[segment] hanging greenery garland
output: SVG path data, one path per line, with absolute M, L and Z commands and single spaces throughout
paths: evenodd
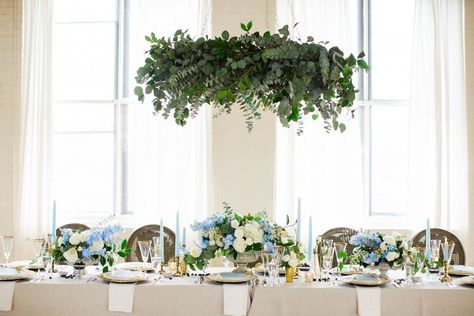
M 302 117 L 311 113 L 313 119 L 322 118 L 328 131 L 332 129 L 343 132 L 346 127 L 339 118 L 345 109 L 353 116 L 356 90 L 352 81 L 352 76 L 356 70 L 368 70 L 369 66 L 364 60 L 364 52 L 360 53 L 357 58 L 352 54 L 345 58 L 343 52 L 337 47 L 326 48 L 327 42 L 315 43 L 313 37 L 308 37 L 306 42 L 300 42 L 290 39 L 288 26 L 282 27 L 276 35 L 266 31 L 262 36 L 259 32 L 250 33 L 252 22 L 240 26 L 246 33 L 238 37 L 231 37 L 227 31 L 222 32 L 221 36 L 213 39 L 201 37 L 194 41 L 186 31 L 177 30 L 173 38 L 157 38 L 154 33 L 144 38 L 152 44 L 143 66 L 138 69 L 136 79 L 138 85 L 134 91 L 140 101 L 144 101 L 146 95 L 152 95 L 154 110 L 167 118 L 172 115 L 177 124 L 183 126 L 189 117 L 195 117 L 204 103 L 211 104 L 216 110 L 216 116 L 222 113 L 230 113 L 233 104 L 238 104 L 245 115 L 247 127 L 251 130 L 255 120 L 259 120 L 263 111 L 270 111 L 277 115 L 283 126 L 289 126 L 290 122 L 300 122 L 298 131 L 302 132 Z

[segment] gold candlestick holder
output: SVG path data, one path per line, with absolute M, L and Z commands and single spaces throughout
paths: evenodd
M 440 278 L 440 281 L 443 282 L 451 282 L 452 280 L 452 279 L 449 275 L 448 269 L 449 267 L 449 262 L 446 260 L 443 261 L 444 266 L 444 270 L 443 274 Z

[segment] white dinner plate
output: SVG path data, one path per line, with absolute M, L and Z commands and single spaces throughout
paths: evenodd
M 457 282 L 461 284 L 466 285 L 474 286 L 474 276 L 472 275 L 468 276 L 467 276 L 460 278 L 454 282 Z
M 153 271 L 153 265 L 150 263 L 146 262 L 123 262 L 125 263 L 120 263 L 115 266 L 117 270 L 118 269 L 123 270 L 142 271 Z
M 137 272 L 133 271 L 125 270 L 118 270 L 116 271 L 103 273 L 98 275 L 98 278 L 102 279 L 102 280 L 114 283 L 132 283 L 144 281 L 146 280 L 146 276 Z
M 355 274 L 350 276 L 344 277 L 342 278 L 343 282 L 354 285 L 371 286 L 378 286 L 386 284 L 390 282 L 390 278 L 387 276 L 382 274 L 378 275 L 372 274 Z
M 15 270 L 17 269 L 9 268 L 0 268 L 0 281 L 9 281 L 20 280 L 24 279 L 29 278 L 35 275 L 36 274 L 32 271 L 27 270 L 19 271 Z
M 465 276 L 474 275 L 474 268 L 472 267 L 461 265 L 452 265 L 454 266 L 450 266 L 448 269 L 449 274 L 455 276 Z
M 221 273 L 211 274 L 205 277 L 208 281 L 211 281 L 221 283 L 242 283 L 251 281 L 256 279 L 256 277 L 250 274 L 243 273 L 229 272 L 225 272 Z

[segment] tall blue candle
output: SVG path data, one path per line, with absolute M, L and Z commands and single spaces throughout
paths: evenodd
M 175 256 L 179 256 L 180 242 L 180 233 L 179 216 L 179 212 L 177 212 L 176 215 L 176 219 L 175 242 Z
M 52 239 L 54 240 L 56 237 L 56 200 L 53 201 L 52 219 Z
M 431 263 L 431 241 L 430 224 L 430 220 L 431 219 L 427 218 L 427 224 L 425 238 L 425 257 L 428 262 Z
M 312 261 L 313 255 L 313 242 L 312 223 L 312 216 L 309 216 L 309 223 L 308 232 L 309 230 L 308 237 L 308 242 L 307 257 L 308 261 L 311 265 Z
M 164 249 L 165 245 L 164 244 L 164 232 L 163 219 L 161 219 L 160 222 L 160 256 L 164 262 Z
M 298 203 L 297 218 L 296 235 L 296 242 L 301 242 L 301 200 L 302 199 L 298 198 Z

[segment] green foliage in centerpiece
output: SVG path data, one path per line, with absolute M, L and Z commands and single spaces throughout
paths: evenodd
M 290 236 L 285 228 L 281 226 L 276 226 L 274 233 L 274 241 L 276 245 L 280 248 L 281 258 L 281 263 L 284 268 L 295 268 L 305 259 L 305 255 L 301 250 L 300 245 L 293 240 Z M 287 220 L 287 226 L 289 221 Z
M 210 217 L 200 222 L 196 222 L 191 226 L 194 231 L 198 231 L 201 238 L 190 250 L 184 257 L 185 262 L 193 270 L 197 269 L 202 270 L 206 266 L 208 261 L 217 256 L 223 256 L 232 255 L 235 259 L 238 253 L 242 253 L 252 251 L 259 251 L 263 249 L 265 243 L 271 243 L 273 230 L 273 225 L 268 220 L 264 212 L 242 215 L 234 211 L 228 204 L 224 204 L 224 212 L 216 213 Z
M 123 229 L 120 225 L 109 225 L 104 227 L 96 227 L 82 231 L 75 231 L 71 229 L 61 229 L 61 236 L 55 241 L 53 252 L 53 256 L 57 262 L 67 262 L 71 264 L 97 262 L 102 266 L 102 272 L 108 272 L 115 262 L 117 257 L 125 257 L 131 253 L 131 249 L 127 247 L 127 241 L 123 239 L 120 243 L 119 236 Z
M 233 104 L 239 104 L 245 116 L 248 129 L 252 129 L 254 121 L 260 119 L 262 111 L 270 111 L 277 115 L 282 125 L 287 127 L 292 122 L 300 122 L 300 133 L 303 115 L 311 114 L 313 119 L 322 118 L 328 131 L 332 129 L 343 132 L 346 127 L 339 119 L 344 110 L 353 115 L 353 103 L 357 92 L 351 80 L 355 70 L 370 68 L 363 58 L 363 52 L 356 57 L 351 54 L 346 58 L 338 47 L 327 47 L 326 43 L 316 43 L 311 36 L 304 42 L 296 41 L 290 38 L 288 25 L 281 28 L 277 34 L 255 32 L 250 34 L 252 22 L 240 25 L 246 33 L 238 37 L 231 37 L 227 31 L 222 32 L 221 36 L 213 39 L 201 37 L 194 40 L 184 31 L 178 30 L 172 38 L 157 38 L 154 33 L 145 37 L 152 47 L 146 53 L 145 64 L 138 69 L 136 79 L 138 85 L 134 91 L 140 101 L 144 100 L 146 95 L 151 95 L 156 113 L 161 113 L 167 119 L 171 114 L 178 125 L 184 126 L 188 118 L 196 116 L 202 104 L 212 104 L 216 110 L 216 116 L 222 113 L 230 113 Z

